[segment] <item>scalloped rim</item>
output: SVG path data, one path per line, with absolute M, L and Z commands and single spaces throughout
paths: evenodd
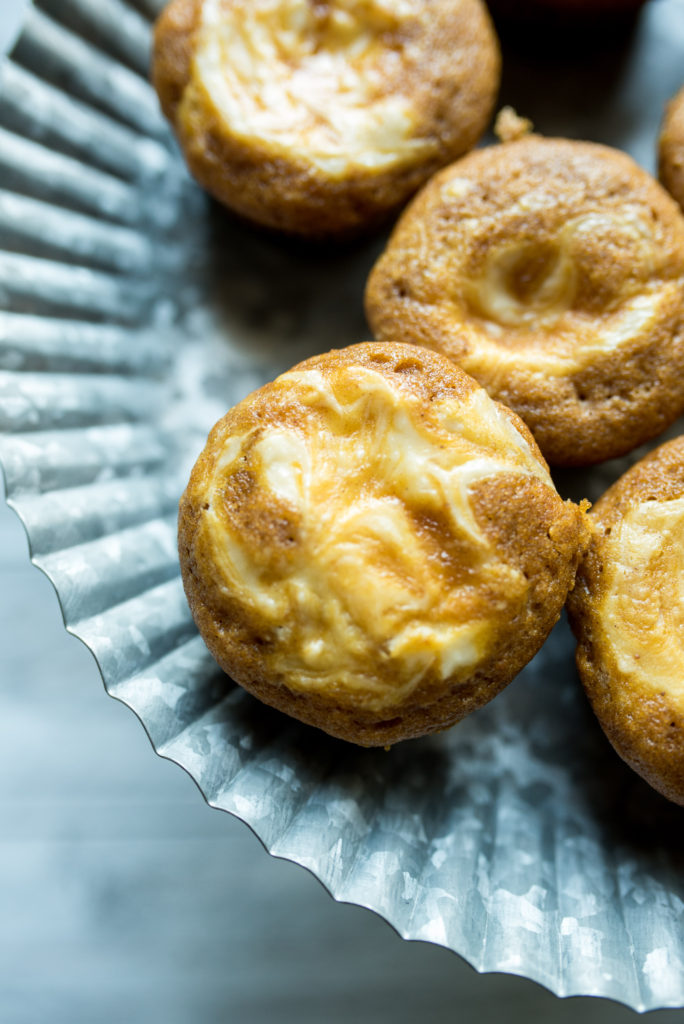
M 555 984 L 533 968 L 529 970 L 510 968 L 505 970 L 485 969 L 463 952 L 441 941 L 414 937 L 403 930 L 384 912 L 370 902 L 359 899 L 342 898 L 309 864 L 305 863 L 292 852 L 273 852 L 261 834 L 255 822 L 233 810 L 219 806 L 208 798 L 197 779 L 183 763 L 171 756 L 160 753 L 153 741 L 144 720 L 127 700 L 110 692 L 104 677 L 102 667 L 94 651 L 78 632 L 67 626 L 62 600 L 56 584 L 49 572 L 36 562 L 32 550 L 32 541 L 28 527 L 13 498 L 7 497 L 7 478 L 4 462 L 0 455 L 0 476 L 3 482 L 5 503 L 17 516 L 27 539 L 30 562 L 50 583 L 56 596 L 65 631 L 79 641 L 89 652 L 93 658 L 105 692 L 110 698 L 123 704 L 131 710 L 142 727 L 151 747 L 159 757 L 176 765 L 192 780 L 207 805 L 213 810 L 223 811 L 247 826 L 270 856 L 294 864 L 306 870 L 323 888 L 335 902 L 368 910 L 381 919 L 403 940 L 441 947 L 458 956 L 479 974 L 505 974 L 519 977 L 539 986 L 558 998 L 586 997 L 597 998 L 624 1006 L 639 1013 L 660 1009 L 678 1009 L 684 1007 L 684 1002 L 655 1002 L 651 1004 L 641 1002 L 636 1005 L 594 988 L 589 990 Z M 17 0 L 5 26 L 6 36 L 4 43 L 0 39 L 0 68 L 19 37 L 27 14 L 32 4 L 32 0 Z
M 16 515 L 24 531 L 28 545 L 30 562 L 50 583 L 56 596 L 65 631 L 82 643 L 92 656 L 107 696 L 125 705 L 134 715 L 140 724 L 155 754 L 178 767 L 192 780 L 208 807 L 229 815 L 247 826 L 269 856 L 297 865 L 307 871 L 323 888 L 336 903 L 357 907 L 370 911 L 382 920 L 403 940 L 441 947 L 458 956 L 480 975 L 497 974 L 516 976 L 532 982 L 561 999 L 577 997 L 598 998 L 624 1006 L 638 1013 L 642 1013 L 658 1009 L 677 1009 L 682 1007 L 682 1003 L 640 1003 L 635 1006 L 626 1001 L 597 990 L 586 991 L 581 989 L 558 987 L 535 971 L 484 969 L 465 953 L 437 940 L 416 938 L 400 928 L 392 919 L 371 903 L 358 899 L 341 898 L 310 865 L 303 862 L 293 853 L 275 853 L 263 838 L 255 822 L 230 809 L 220 807 L 208 799 L 199 782 L 186 766 L 174 758 L 159 751 L 153 742 L 144 720 L 126 700 L 110 692 L 104 677 L 101 665 L 94 651 L 81 636 L 66 624 L 64 610 L 59 592 L 53 579 L 47 571 L 33 559 L 31 538 L 27 526 L 14 501 L 6 496 L 6 479 L 4 463 L 0 457 L 0 471 L 5 489 L 5 503 Z

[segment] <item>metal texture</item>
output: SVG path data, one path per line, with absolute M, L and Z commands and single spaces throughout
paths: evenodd
M 248 391 L 308 354 L 360 340 L 366 333 L 361 306 L 363 283 L 383 240 L 343 249 L 309 248 L 251 231 L 208 202 L 187 177 L 145 78 L 152 0 L 131 6 L 119 0 L 39 0 L 0 75 L 0 442 L 8 500 L 27 526 L 33 560 L 55 584 L 67 627 L 93 650 L 109 693 L 129 705 L 141 719 L 157 751 L 186 768 L 210 803 L 248 822 L 273 854 L 301 863 L 318 876 L 335 898 L 373 908 L 405 937 L 444 944 L 482 971 L 505 971 L 533 978 L 558 994 L 606 995 L 637 1009 L 684 1005 L 684 858 L 679 841 L 683 814 L 648 789 L 611 752 L 578 690 L 570 634 L 562 622 L 535 660 L 498 699 L 447 734 L 381 751 L 360 751 L 297 724 L 255 702 L 219 672 L 198 637 L 182 593 L 175 544 L 175 507 L 188 470 L 214 420 Z M 662 102 L 679 85 L 684 49 L 684 3 L 661 0 L 646 7 L 634 37 L 617 54 L 568 70 L 508 60 L 503 97 L 534 117 L 540 130 L 619 144 L 650 167 Z M 588 473 L 565 473 L 558 484 L 568 495 L 596 497 L 624 466 L 625 460 Z M 572 95 L 561 95 L 566 74 L 573 74 Z

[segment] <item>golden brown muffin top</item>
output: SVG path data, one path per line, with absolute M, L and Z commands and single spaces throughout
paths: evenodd
M 532 584 L 474 511 L 474 497 L 483 483 L 530 481 L 563 509 L 535 443 L 522 423 L 443 357 L 410 346 L 370 343 L 312 358 L 250 396 L 216 425 L 192 474 L 181 508 L 198 517 L 193 530 L 193 586 L 202 602 L 217 609 L 229 598 L 232 617 L 243 616 L 250 636 L 261 636 L 260 659 L 265 674 L 304 694 L 325 691 L 368 711 L 401 703 L 428 677 L 439 680 L 466 678 L 501 640 L 502 622 L 508 629 Z
M 258 150 L 265 159 L 307 166 L 318 175 L 333 180 L 444 160 L 472 145 L 482 130 L 498 82 L 499 60 L 496 38 L 481 0 L 236 0 L 175 0 L 158 25 L 155 75 L 166 115 L 183 123 L 202 101 L 233 141 Z M 168 94 L 171 54 L 180 33 L 183 37 L 181 60 L 186 66 L 180 88 L 191 87 L 187 98 Z
M 405 211 L 369 278 L 365 305 L 375 336 L 424 345 L 442 351 L 525 419 L 550 463 L 584 464 L 622 454 L 663 430 L 684 409 L 684 218 L 665 190 L 625 154 L 601 145 L 531 135 L 470 153 L 435 176 Z
M 568 601 L 571 623 L 578 638 L 577 660 L 584 687 L 604 731 L 620 756 L 658 791 L 680 805 L 684 802 L 684 440 L 682 436 L 661 446 L 626 472 L 606 493 L 592 510 L 593 538 L 577 574 L 577 584 Z
M 633 467 L 598 502 L 591 515 L 596 524 L 595 554 L 586 571 L 591 577 L 590 588 L 594 643 L 601 651 L 601 659 L 626 681 L 630 690 L 652 696 L 666 691 L 669 698 L 675 699 L 684 716 L 684 528 L 684 439 L 678 438 L 660 447 Z
M 603 596 L 595 610 L 603 625 L 603 639 L 607 656 L 614 661 L 620 672 L 629 676 L 631 685 L 655 693 L 665 688 L 671 696 L 676 696 L 684 712 L 684 649 L 680 640 L 684 630 L 684 496 L 664 503 L 654 500 L 641 501 L 629 510 L 604 543 L 603 554 L 605 564 L 602 588 Z
M 411 52 L 419 26 L 416 13 L 420 5 L 386 0 L 339 0 L 334 4 L 294 0 L 203 0 L 195 45 L 194 71 L 234 135 L 248 142 L 257 140 L 275 157 L 297 153 L 326 175 L 339 178 L 352 167 L 380 168 L 422 158 L 436 146 L 434 140 L 420 137 L 415 98 L 409 90 Z
M 439 309 L 445 334 L 456 324 L 463 339 L 463 367 L 480 379 L 505 373 L 508 365 L 559 376 L 575 372 L 604 353 L 628 348 L 632 342 L 657 329 L 659 322 L 684 295 L 684 223 L 658 185 L 626 155 L 601 145 L 530 136 L 472 153 L 440 173 L 428 184 L 403 217 L 378 268 L 400 260 L 412 301 Z

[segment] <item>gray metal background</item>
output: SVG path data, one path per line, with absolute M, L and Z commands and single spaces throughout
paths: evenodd
M 8 500 L 26 523 L 33 561 L 55 582 L 68 629 L 86 642 L 98 660 L 108 690 L 139 714 L 158 752 L 186 767 L 212 805 L 232 812 L 251 825 L 271 852 L 308 866 L 336 897 L 379 911 L 404 937 L 425 939 L 455 949 L 481 971 L 506 971 L 538 980 L 559 994 L 601 994 L 640 1008 L 684 1004 L 681 813 L 653 794 L 612 756 L 577 689 L 569 635 L 564 624 L 507 693 L 449 734 L 379 752 L 355 751 L 262 708 L 217 673 L 194 629 L 180 587 L 175 549 L 175 506 L 187 470 L 213 420 L 250 389 L 309 353 L 365 337 L 360 298 L 365 277 L 382 241 L 342 251 L 308 249 L 252 233 L 206 202 L 184 174 L 146 81 L 150 12 L 112 0 L 41 0 L 0 75 L 0 397 L 0 443 Z M 684 5 L 678 0 L 657 0 L 646 8 L 635 38 L 616 55 L 567 70 L 507 60 L 502 100 L 515 103 L 544 132 L 592 138 L 622 146 L 649 167 L 662 103 L 684 76 Z M 558 482 L 567 493 L 596 495 L 622 465 L 565 476 Z

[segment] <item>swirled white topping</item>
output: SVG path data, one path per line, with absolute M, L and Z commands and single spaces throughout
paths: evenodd
M 421 5 L 409 0 L 204 0 L 195 45 L 195 72 L 233 136 L 256 143 L 274 154 L 306 161 L 331 178 L 340 178 L 356 168 L 379 170 L 419 159 L 432 144 L 416 136 L 416 110 L 402 78 L 402 46 L 396 31 L 403 20 L 413 18 Z
M 524 599 L 529 583 L 520 570 L 507 564 L 482 529 L 471 502 L 477 484 L 511 474 L 538 479 L 552 490 L 549 474 L 508 418 L 481 388 L 461 398 L 437 396 L 431 404 L 371 367 L 343 365 L 323 373 L 316 368 L 290 371 L 273 384 L 276 404 L 285 395 L 287 413 L 229 440 L 205 484 L 205 527 L 215 564 L 227 589 L 278 642 L 276 670 L 287 674 L 288 684 L 308 691 L 321 686 L 357 694 L 362 703 L 401 701 L 429 673 L 443 679 L 467 675 L 497 640 L 497 628 Z M 253 499 L 253 520 L 235 515 L 235 487 Z
M 618 349 L 655 332 L 661 322 L 667 322 L 682 285 L 679 281 L 655 280 L 657 243 L 651 226 L 636 212 L 627 207 L 618 214 L 590 212 L 558 225 L 555 233 L 538 239 L 523 238 L 491 246 L 482 271 L 466 283 L 467 301 L 476 318 L 465 323 L 465 332 L 477 336 L 477 354 L 463 365 L 477 375 L 476 362 L 486 365 L 492 357 L 548 373 L 572 372 L 597 355 Z M 607 259 L 622 270 L 622 279 L 608 283 L 608 272 L 603 271 L 606 287 L 605 307 L 599 310 L 582 309 L 581 282 L 602 271 L 595 252 L 603 245 Z M 551 195 L 532 194 L 505 213 L 511 221 L 541 204 L 551 202 Z M 493 228 L 482 223 L 468 225 L 471 242 Z M 510 340 L 510 349 L 502 348 L 499 340 L 505 333 Z
M 605 596 L 595 612 L 608 652 L 631 688 L 649 693 L 666 693 L 684 703 L 684 498 L 667 501 L 648 500 L 640 503 L 629 510 L 605 540 L 602 589 Z

